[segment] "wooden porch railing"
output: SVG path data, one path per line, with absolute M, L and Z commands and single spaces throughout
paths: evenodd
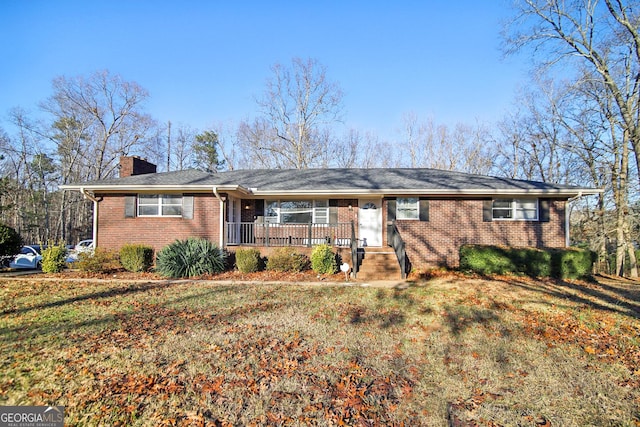
M 355 236 L 354 223 L 333 223 L 279 224 L 251 222 L 226 222 L 226 245 L 263 246 L 304 246 L 309 247 L 324 243 L 340 247 L 352 247 Z

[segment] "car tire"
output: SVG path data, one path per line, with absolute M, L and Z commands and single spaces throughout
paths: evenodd
M 36 269 L 41 270 L 42 268 L 42 262 L 40 261 L 39 260 L 36 264 Z

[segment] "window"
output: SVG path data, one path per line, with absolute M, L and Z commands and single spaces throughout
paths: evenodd
M 420 219 L 419 214 L 419 199 L 414 197 L 415 198 L 396 198 L 396 219 L 412 220 L 416 220 Z
M 154 194 L 142 194 L 138 196 L 138 216 L 182 216 L 182 195 Z
M 265 221 L 269 223 L 285 224 L 304 223 L 328 223 L 329 217 L 328 200 L 288 200 L 284 201 L 274 200 L 267 200 L 265 203 Z
M 525 220 L 534 221 L 538 220 L 538 199 L 493 199 L 492 214 L 492 219 L 511 220 Z

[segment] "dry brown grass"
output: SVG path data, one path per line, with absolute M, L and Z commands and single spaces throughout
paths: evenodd
M 66 425 L 448 425 L 451 420 L 474 425 L 535 426 L 640 425 L 640 283 L 603 278 L 596 282 L 537 281 L 521 278 L 470 278 L 444 273 L 428 280 L 416 279 L 405 290 L 326 284 L 223 284 L 212 281 L 167 281 L 127 282 L 114 280 L 14 279 L 0 280 L 0 330 L 2 334 L 0 364 L 0 405 L 65 405 Z

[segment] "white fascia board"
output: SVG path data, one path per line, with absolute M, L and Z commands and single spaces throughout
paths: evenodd
M 81 186 L 71 185 L 64 185 L 59 187 L 59 189 L 80 191 L 84 190 L 96 193 L 111 193 L 134 192 L 173 192 L 205 192 L 210 193 L 214 187 L 219 192 L 231 192 L 236 191 L 245 194 L 250 194 L 249 190 L 241 186 L 235 185 L 230 186 L 228 185 L 223 186 L 207 185 L 188 186 L 180 185 L 95 185 L 85 185 Z
M 542 190 L 536 189 L 516 191 L 512 189 L 506 190 L 454 190 L 414 189 L 410 190 L 404 189 L 383 189 L 379 190 L 318 190 L 296 191 L 266 191 L 254 190 L 251 194 L 255 197 L 293 197 L 297 196 L 304 197 L 323 196 L 346 197 L 382 197 L 403 195 L 404 196 L 424 196 L 457 197 L 463 196 L 484 197 L 491 197 L 495 196 L 508 197 L 536 196 L 539 197 L 570 197 L 600 194 L 604 190 L 596 189 L 560 189 Z

